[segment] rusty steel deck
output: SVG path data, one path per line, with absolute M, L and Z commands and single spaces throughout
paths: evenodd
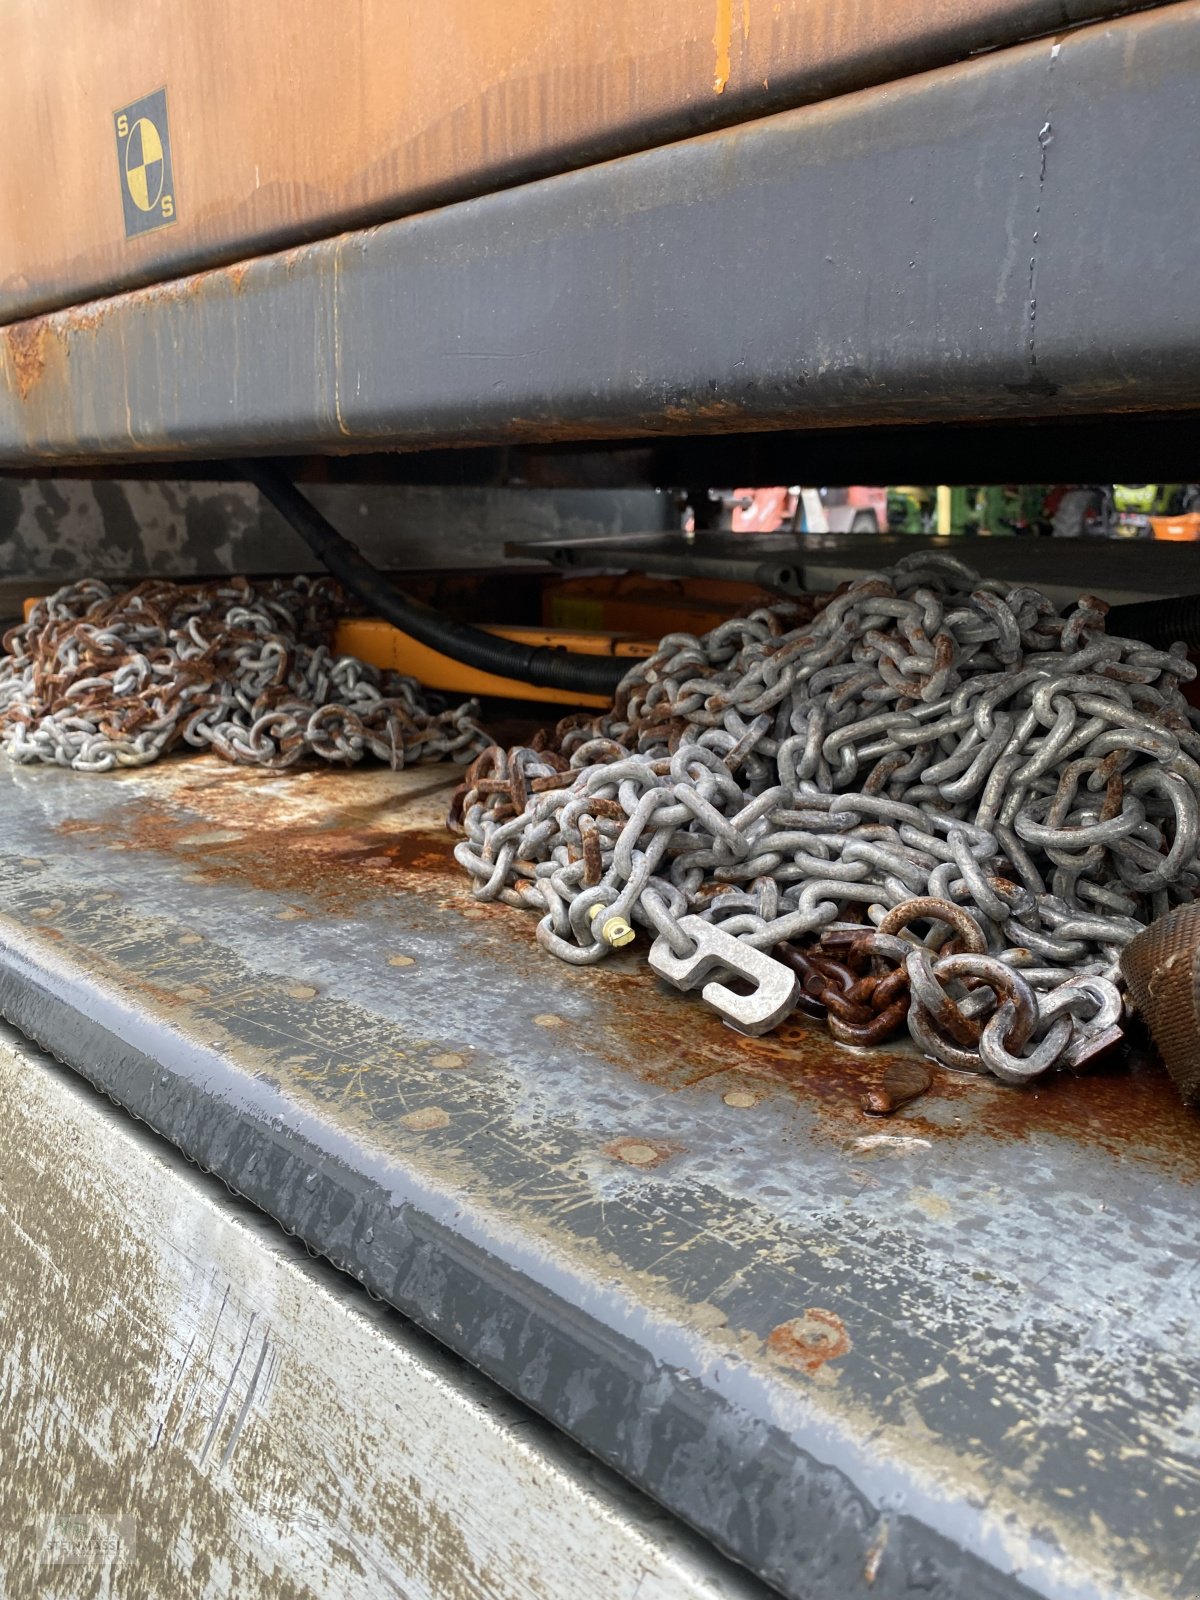
M 948 1076 L 889 1121 L 868 1120 L 859 1102 L 896 1052 L 848 1052 L 803 1018 L 758 1041 L 736 1037 L 697 1001 L 657 985 L 636 948 L 599 970 L 571 970 L 537 951 L 530 917 L 471 901 L 441 826 L 453 771 L 254 774 L 202 758 L 104 779 L 0 764 L 0 1011 L 218 1176 L 533 1407 L 789 1597 L 1140 1596 L 1172 1600 L 1200 1591 L 1199 1125 L 1156 1066 L 1021 1089 Z
M 398 215 L 906 74 L 1145 4 L 1147 0 L 644 0 L 610 0 L 605 7 L 540 0 L 359 0 L 349 15 L 318 0 L 259 0 L 238 7 L 179 0 L 151 26 L 137 9 L 91 0 L 6 0 L 0 7 L 5 43 L 5 106 L 17 159 L 0 164 L 0 322 Z M 169 146 L 173 174 L 166 208 L 161 180 L 141 188 L 133 211 L 123 203 L 130 168 L 128 106 L 162 89 L 166 98 L 146 107 Z

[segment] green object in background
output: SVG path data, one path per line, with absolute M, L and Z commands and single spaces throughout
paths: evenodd
M 982 531 L 996 535 L 1041 531 L 1048 521 L 1045 512 L 1047 485 L 988 485 L 984 486 L 950 486 L 949 491 L 949 527 L 943 530 L 953 536 Z M 891 533 L 930 534 L 939 532 L 939 495 L 936 487 L 888 486 L 888 526 Z
M 1049 520 L 1046 514 L 1048 485 L 991 485 L 982 487 L 977 491 L 976 514 L 978 529 L 994 535 L 1047 532 Z
M 888 531 L 895 533 L 914 534 L 919 535 L 933 531 L 932 518 L 936 491 L 928 487 L 906 486 L 889 486 L 887 492 L 887 507 Z
M 1113 504 L 1117 512 L 1139 513 L 1143 515 L 1169 515 L 1182 509 L 1182 497 L 1185 486 L 1178 484 L 1135 484 L 1131 485 L 1113 485 Z

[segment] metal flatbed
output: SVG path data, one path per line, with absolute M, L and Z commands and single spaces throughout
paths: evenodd
M 884 1122 L 865 1117 L 858 1103 L 890 1053 L 846 1051 L 801 1017 L 761 1041 L 734 1037 L 697 1001 L 656 984 L 635 947 L 598 970 L 569 970 L 536 949 L 530 917 L 472 901 L 441 824 L 456 770 L 254 773 L 198 758 L 102 779 L 0 765 L 0 1013 L 180 1148 L 792 1600 L 877 1596 L 1185 1596 L 1200 1591 L 1199 1129 L 1156 1066 L 1021 1089 L 941 1073 L 932 1092 Z

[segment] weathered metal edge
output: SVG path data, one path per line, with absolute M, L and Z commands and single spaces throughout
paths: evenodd
M 0 341 L 0 462 L 24 462 L 566 439 L 1193 408 L 1200 347 L 1200 286 L 1188 264 L 1200 243 L 1200 210 L 1181 204 L 1200 161 L 1193 89 L 1200 66 L 1200 3 L 1180 3 L 890 84 L 288 252 L 10 326 Z
M 6 1182 L 0 1229 L 17 1234 L 0 1298 L 27 1326 L 24 1350 L 9 1373 L 5 1425 L 11 1437 L 36 1438 L 48 1387 L 63 1426 L 45 1435 L 32 1469 L 0 1480 L 0 1586 L 17 1585 L 37 1560 L 38 1524 L 17 1522 L 14 1512 L 52 1509 L 38 1498 L 52 1484 L 64 1496 L 86 1476 L 94 1501 L 120 1507 L 139 1535 L 123 1575 L 139 1594 L 172 1600 L 186 1583 L 193 1558 L 221 1553 L 235 1587 L 260 1557 L 253 1593 L 281 1597 L 301 1587 L 337 1595 L 361 1593 L 365 1567 L 339 1544 L 340 1523 L 321 1496 L 330 1474 L 340 1477 L 358 1519 L 356 1549 L 390 1593 L 410 1562 L 435 1592 L 478 1597 L 478 1552 L 494 1519 L 515 1514 L 502 1533 L 528 1558 L 511 1569 L 482 1568 L 509 1600 L 563 1595 L 582 1556 L 628 1599 L 644 1587 L 693 1600 L 768 1600 L 768 1591 L 484 1377 L 281 1231 L 263 1213 L 184 1161 L 176 1149 L 1 1023 L 0 1074 L 16 1097 L 0 1139 Z M 246 1445 L 263 1424 L 290 1439 L 299 1458 L 321 1417 L 275 1395 L 288 1354 L 312 1365 L 315 1386 L 353 1392 L 367 1368 L 374 1381 L 359 1390 L 371 1448 L 352 1431 L 323 1439 L 323 1460 L 299 1487 L 315 1540 L 300 1551 L 288 1537 L 296 1508 L 273 1494 L 271 1452 Z M 260 1390 L 247 1362 L 235 1405 L 225 1405 L 241 1364 L 197 1359 L 221 1334 L 228 1350 L 254 1322 L 271 1359 Z M 117 1327 L 131 1311 L 145 1337 L 132 1353 L 117 1339 L 106 1363 L 94 1357 L 85 1307 L 107 1299 Z M 179 1541 L 170 1507 L 182 1481 L 194 1502 L 223 1504 L 229 1524 L 208 1523 L 204 1540 Z M 182 1423 L 197 1424 L 196 1388 L 207 1388 L 218 1451 L 189 1459 Z M 211 1292 L 170 1310 L 157 1297 L 173 1284 L 168 1262 Z M 60 1288 L 36 1311 L 23 1302 L 33 1257 Z M 111 1407 L 124 1423 L 116 1445 L 89 1434 L 90 1410 Z M 56 1595 L 88 1594 L 95 1574 L 59 1571 Z M 173 1428 L 152 1368 L 156 1358 L 168 1367 L 177 1404 Z M 140 1480 L 136 1469 L 145 1448 L 139 1422 L 155 1440 L 156 1472 Z M 90 1388 L 64 1385 L 63 1351 L 73 1352 Z M 356 1507 L 352 1497 L 364 1478 L 387 1493 Z M 396 1562 L 391 1573 L 369 1560 L 382 1543 Z M 65 1137 L 76 1159 L 58 1169 L 55 1159 Z M 135 1274 L 125 1270 L 130 1241 L 140 1250 Z M 313 1324 L 287 1323 L 302 1304 Z M 10 1224 L 22 1212 L 39 1237 Z M 61 1316 L 63 1294 L 78 1314 Z M 237 1471 L 225 1470 L 237 1444 Z M 408 1494 L 394 1480 L 408 1473 Z
M 271 1086 L 263 1086 L 262 1105 L 249 1115 L 220 1093 L 231 1072 L 218 1053 L 144 1017 L 8 924 L 0 937 L 0 1016 L 171 1142 L 195 1162 L 542 1415 L 733 1558 L 793 1599 L 831 1592 L 818 1576 L 842 1529 L 860 1541 L 877 1520 L 876 1510 L 840 1471 L 802 1451 L 780 1431 L 655 1360 L 647 1350 L 460 1235 L 421 1206 L 420 1192 L 404 1193 L 394 1168 L 374 1173 L 339 1162 L 298 1124 L 294 1108 L 281 1101 L 291 1120 L 274 1114 Z M 1025 1600 L 1034 1592 L 909 1514 L 898 1510 L 888 1517 L 888 1561 L 871 1587 L 881 1600 L 898 1600 L 915 1589 L 937 1600 Z M 546 1401 L 557 1385 L 526 1386 L 525 1372 L 585 1372 L 604 1406 L 592 1406 L 586 1430 Z M 649 1395 L 656 1397 L 642 1471 L 627 1460 L 621 1417 L 646 1414 Z M 704 1473 L 681 1470 L 703 1437 Z M 788 1528 L 787 1544 L 764 1545 L 763 1528 Z M 597 1431 L 596 1414 L 612 1421 L 612 1433 Z

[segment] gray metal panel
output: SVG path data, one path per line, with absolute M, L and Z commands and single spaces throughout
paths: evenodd
M 0 372 L 0 461 L 409 445 L 962 418 L 1193 406 L 1200 345 L 1200 207 L 1193 175 L 1200 169 L 1200 2 L 1191 0 L 1142 14 L 329 241 L 7 328 Z
M 311 570 L 313 552 L 252 487 L 244 483 L 0 478 L 0 573 L 6 583 L 17 577 L 63 583 L 84 578 L 125 579 L 146 576 L 185 578 L 228 572 L 255 574 Z M 667 526 L 674 509 L 669 496 L 652 490 L 439 488 L 367 484 L 306 485 L 308 496 L 373 561 L 387 568 L 474 569 L 502 565 L 507 540 L 614 536 Z
M 686 542 L 681 535 L 646 534 L 618 539 L 585 536 L 579 540 L 515 541 L 508 547 L 512 556 L 548 562 L 567 572 L 632 569 L 652 573 L 676 571 L 689 561 L 718 570 L 724 565 L 799 575 L 806 590 L 825 593 L 862 572 L 883 570 L 914 550 L 936 550 L 962 559 L 983 576 L 1017 584 L 1032 583 L 1063 607 L 1077 602 L 1082 584 L 1112 604 L 1145 598 L 1161 598 L 1189 592 L 1200 583 L 1195 545 L 1184 543 L 1097 538 L 1059 539 L 1030 536 L 869 534 L 758 534 L 749 544 L 743 536 L 724 533 L 701 534 Z
M 167 1145 L 0 1024 L 1 1169 L 0 1235 L 5 1441 L 20 1440 L 19 1469 L 0 1474 L 0 1587 L 7 1600 L 89 1600 L 99 1593 L 139 1599 L 358 1600 L 366 1593 L 422 1600 L 554 1600 L 579 1593 L 615 1600 L 769 1600 L 766 1591 L 483 1379 L 288 1238 L 267 1218 L 188 1165 Z
M 531 918 L 471 901 L 439 825 L 449 786 L 444 771 L 254 774 L 199 759 L 109 779 L 0 767 L 0 1010 L 176 1143 L 787 1594 L 805 1600 L 1098 1595 L 1176 1600 L 1200 1587 L 1200 1508 L 1196 1502 L 1200 1128 L 1159 1070 L 1051 1082 L 1028 1092 L 949 1075 L 889 1124 L 864 1119 L 858 1100 L 890 1056 L 841 1049 L 801 1018 L 759 1042 L 735 1037 L 694 999 L 656 986 L 635 949 L 594 970 L 567 969 L 536 949 Z

